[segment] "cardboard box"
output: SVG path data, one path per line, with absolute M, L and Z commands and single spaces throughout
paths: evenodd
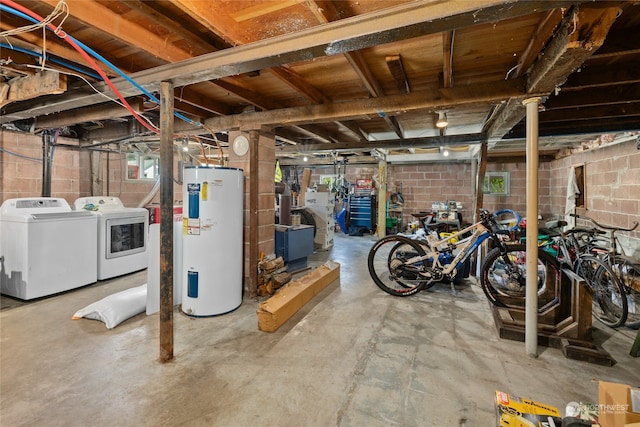
M 274 332 L 317 294 L 339 277 L 340 271 L 340 264 L 333 261 L 327 261 L 326 263 L 296 280 L 291 282 L 279 289 L 277 293 L 267 300 L 259 304 L 257 312 L 258 320 L 258 328 L 263 331 L 270 332 Z
M 640 423 L 640 389 L 630 387 L 629 385 L 623 384 L 600 381 L 598 389 L 599 415 L 599 421 L 602 427 L 629 427 L 636 423 Z
M 562 423 L 562 419 L 559 410 L 555 407 L 540 403 L 529 399 L 517 397 L 513 397 L 504 392 L 496 391 L 495 399 L 496 415 L 496 427 L 561 427 Z
M 305 195 L 305 206 L 313 206 L 319 208 L 323 210 L 327 207 L 330 207 L 332 211 L 335 203 L 335 196 L 333 193 L 321 192 L 306 192 Z

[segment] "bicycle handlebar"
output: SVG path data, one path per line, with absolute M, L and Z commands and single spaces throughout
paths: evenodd
M 597 222 L 593 219 L 587 216 L 584 216 L 576 214 L 569 214 L 569 216 L 574 217 L 580 219 L 587 220 L 591 222 L 598 227 L 603 229 L 617 231 L 632 231 L 636 229 L 638 227 L 639 223 L 636 221 L 633 222 L 633 227 L 629 228 L 623 228 L 611 226 L 603 225 Z

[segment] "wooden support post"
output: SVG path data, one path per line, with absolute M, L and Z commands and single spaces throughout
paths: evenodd
M 160 301 L 160 362 L 164 363 L 173 359 L 173 279 L 174 275 L 173 266 L 173 148 L 174 118 L 173 114 L 174 106 L 173 82 L 162 81 L 160 87 L 160 189 Z
M 250 298 L 257 298 L 258 278 L 259 246 L 259 212 L 260 208 L 259 203 L 259 185 L 260 179 L 258 171 L 260 158 L 259 153 L 259 143 L 260 133 L 254 129 L 249 132 L 249 143 L 250 147 L 249 152 L 250 159 L 249 164 L 249 246 L 248 250 L 249 254 L 248 266 L 249 270 L 248 274 L 249 280 L 248 289 Z M 273 185 L 273 176 L 271 180 Z
M 386 220 L 387 214 L 386 209 L 387 187 L 387 164 L 386 159 L 380 159 L 378 163 L 379 186 L 378 193 L 378 212 L 377 237 L 380 238 L 385 237 L 386 233 Z
M 479 166 L 477 175 L 476 196 L 476 202 L 475 211 L 474 222 L 479 220 L 479 211 L 483 206 L 483 186 L 484 178 L 486 171 L 487 160 L 488 154 L 488 145 L 486 141 L 483 141 L 481 145 Z

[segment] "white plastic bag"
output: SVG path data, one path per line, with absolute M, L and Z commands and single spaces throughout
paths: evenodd
M 145 311 L 146 305 L 147 283 L 146 284 L 116 293 L 106 297 L 79 310 L 73 315 L 72 319 L 76 320 L 84 317 L 89 319 L 98 320 L 104 322 L 107 328 L 111 329 L 127 319 Z

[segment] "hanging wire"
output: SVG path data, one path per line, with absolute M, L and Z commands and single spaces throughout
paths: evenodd
M 35 13 L 16 3 L 11 0 L 0 0 L 0 10 L 4 10 L 15 15 L 35 23 L 34 28 L 48 28 L 78 51 L 82 56 L 98 73 L 101 78 L 111 89 L 116 95 L 121 102 L 120 105 L 124 106 L 133 116 L 138 121 L 146 128 L 158 134 L 160 130 L 146 118 L 142 118 L 130 105 L 114 85 L 109 78 L 96 63 L 91 56 L 99 60 L 139 90 L 153 101 L 159 104 L 159 99 L 112 64 L 106 59 L 90 48 L 63 31 L 61 26 L 69 14 L 68 7 L 64 0 L 61 0 L 56 7 L 60 11 L 49 14 L 54 17 L 44 19 Z M 199 121 L 195 121 L 185 116 L 177 111 L 174 111 L 174 115 L 178 118 L 188 123 L 205 129 L 210 132 L 221 154 L 220 162 L 223 164 L 224 152 L 215 132 Z M 51 22 L 58 17 L 64 12 L 64 17 L 58 26 L 55 25 Z M 97 89 L 92 87 L 95 91 L 100 93 Z M 9 6 L 2 6 L 4 4 Z
M 104 81 L 111 89 L 130 112 L 143 126 L 152 131 L 157 133 L 158 129 L 151 126 L 139 116 L 139 115 L 130 105 L 123 96 L 113 84 L 109 78 L 88 53 L 78 45 L 77 41 L 72 37 L 68 35 L 60 28 L 50 23 L 45 25 L 57 35 L 73 47 L 98 73 Z M 10 0 L 0 0 L 0 9 L 21 17 L 30 21 L 41 22 L 43 18 L 24 7 Z

